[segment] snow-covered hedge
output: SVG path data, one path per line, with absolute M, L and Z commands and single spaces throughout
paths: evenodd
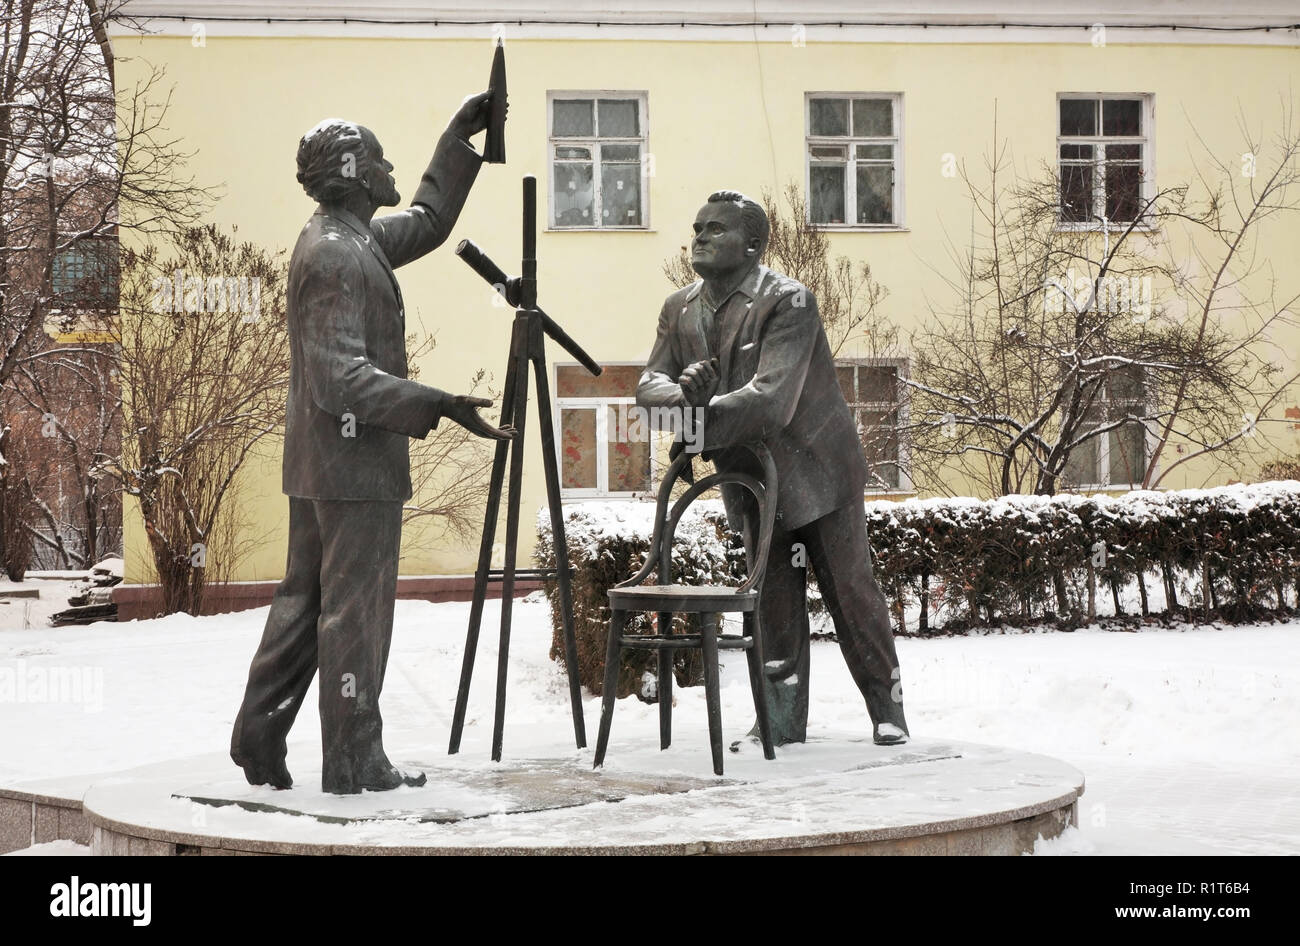
M 956 623 L 1058 619 L 1074 625 L 1096 615 L 1097 595 L 1110 596 L 1115 613 L 1123 613 L 1132 590 L 1142 614 L 1195 608 L 1229 621 L 1249 619 L 1263 608 L 1286 605 L 1288 589 L 1300 583 L 1300 481 L 1287 481 L 1172 492 L 1139 491 L 1117 496 L 1011 496 L 989 501 L 960 498 L 865 503 L 876 574 L 900 621 L 910 604 L 920 602 L 918 630 L 928 630 L 930 617 L 940 610 Z M 599 693 L 608 616 L 606 590 L 635 573 L 644 561 L 652 531 L 654 507 L 651 503 L 591 502 L 566 506 L 566 530 L 574 579 L 574 604 L 582 682 Z M 740 538 L 728 530 L 720 501 L 694 503 L 679 527 L 674 553 L 675 580 L 696 583 L 736 583 L 745 572 Z M 637 655 L 620 678 L 620 695 L 641 691 L 643 673 L 650 668 L 651 655 Z M 554 562 L 547 516 L 538 516 L 537 563 L 549 568 Z M 556 592 L 548 589 L 559 640 Z
M 1137 591 L 1137 607 L 1144 615 L 1189 607 L 1218 611 L 1225 620 L 1245 619 L 1267 606 L 1285 604 L 1285 588 L 1300 579 L 1300 482 L 1286 481 L 1173 492 L 1136 491 L 1117 496 L 1010 496 L 991 501 L 941 499 L 867 503 L 867 518 L 878 576 L 888 595 L 897 599 L 913 594 L 921 598 L 920 623 L 924 630 L 932 607 L 965 601 L 966 620 L 989 622 L 1010 618 L 1029 620 L 1054 617 L 1075 621 L 1096 616 L 1096 594 L 1109 594 L 1115 613 L 1123 614 L 1127 588 Z M 1191 596 L 1178 590 L 1190 584 L 1195 590 Z

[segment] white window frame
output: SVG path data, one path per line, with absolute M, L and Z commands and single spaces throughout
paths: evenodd
M 547 232 L 627 231 L 646 231 L 651 230 L 649 188 L 651 160 L 648 142 L 649 132 L 648 91 L 604 90 L 548 90 L 546 103 L 547 139 Z M 600 167 L 601 149 L 603 143 L 625 145 L 639 143 L 641 153 L 640 168 L 641 222 L 635 225 L 600 224 L 602 207 Z M 638 101 L 638 122 L 640 134 L 637 138 L 569 137 L 555 137 L 554 132 L 554 102 L 558 100 L 591 99 L 595 110 L 595 99 L 619 99 Z M 556 224 L 554 187 L 555 175 L 555 149 L 563 145 L 592 148 L 593 216 L 593 224 L 585 226 L 560 226 Z
M 556 433 L 557 446 L 558 480 L 563 483 L 563 458 L 560 440 L 562 409 L 594 409 L 596 416 L 596 487 L 561 487 L 561 500 L 604 499 L 624 499 L 637 501 L 656 498 L 658 485 L 665 471 L 658 457 L 659 438 L 670 436 L 665 433 L 651 432 L 650 457 L 649 489 L 642 491 L 612 491 L 608 489 L 609 407 L 616 407 L 621 404 L 636 405 L 635 396 L 603 397 L 554 397 L 553 402 L 553 428 Z M 577 362 L 556 362 L 551 365 L 552 391 L 558 391 L 558 373 L 560 368 L 583 367 Z M 645 361 L 600 361 L 602 367 L 636 367 L 645 369 Z
M 858 409 L 893 410 L 897 411 L 899 486 L 892 488 L 879 486 L 874 479 L 869 479 L 864 491 L 871 495 L 888 495 L 915 494 L 914 485 L 908 473 L 911 452 L 908 438 L 902 433 L 910 421 L 910 388 L 904 383 L 910 376 L 910 359 L 903 357 L 847 357 L 834 358 L 835 368 L 853 366 L 878 367 L 896 367 L 899 381 L 899 400 L 895 403 L 855 400 L 847 402 L 850 411 L 854 416 L 854 426 L 858 427 L 856 413 Z M 855 372 L 855 399 L 857 394 L 857 372 Z
M 1154 194 L 1155 98 L 1153 93 L 1128 92 L 1124 93 L 1071 93 L 1057 93 L 1054 115 L 1056 131 L 1056 149 L 1053 160 L 1057 175 L 1057 200 L 1059 205 L 1061 197 L 1060 191 L 1061 145 L 1085 144 L 1094 146 L 1093 205 L 1093 209 L 1105 207 L 1105 148 L 1107 144 L 1142 144 L 1141 179 L 1139 185 L 1139 200 L 1144 203 Z M 1100 126 L 1096 136 L 1061 136 L 1060 115 L 1061 102 L 1065 100 L 1084 100 L 1093 101 L 1137 99 L 1141 101 L 1141 121 L 1144 134 L 1136 136 L 1102 136 Z M 1056 228 L 1061 231 L 1101 231 L 1102 223 L 1095 219 L 1086 222 L 1061 220 L 1058 210 Z M 1139 223 L 1135 229 L 1145 231 L 1156 229 L 1151 223 Z M 1127 222 L 1107 221 L 1112 226 L 1127 227 Z M 1086 163 L 1080 159 L 1069 161 L 1074 164 Z
M 1064 484 L 1064 488 L 1079 492 L 1088 491 L 1128 491 L 1140 487 L 1140 479 L 1135 482 L 1113 482 L 1110 458 L 1111 434 L 1122 428 L 1117 428 L 1094 438 L 1077 449 L 1095 449 L 1097 453 L 1097 466 L 1100 482 L 1092 483 Z M 1147 414 L 1150 408 L 1150 375 L 1146 372 L 1143 383 L 1146 398 L 1126 398 L 1113 400 L 1108 396 L 1093 402 L 1095 406 L 1101 408 L 1106 417 L 1094 426 L 1100 426 L 1114 422 L 1110 411 L 1112 404 L 1139 405 L 1139 414 Z M 1158 440 L 1147 424 L 1138 420 L 1144 430 L 1143 443 L 1143 465 L 1147 464 Z
M 906 229 L 903 156 L 904 152 L 904 111 L 903 92 L 806 92 L 804 104 L 804 163 L 805 169 L 804 192 L 805 196 L 804 207 L 805 221 L 811 226 L 824 230 L 869 232 L 880 231 L 897 231 Z M 892 204 L 894 220 L 889 223 L 872 224 L 850 223 L 818 223 L 811 220 L 811 189 L 812 147 L 819 145 L 847 145 L 845 181 L 845 216 L 856 215 L 856 174 L 853 169 L 857 162 L 854 150 L 857 144 L 890 144 L 894 147 Z M 886 137 L 814 136 L 811 131 L 811 105 L 812 99 L 887 99 L 893 104 L 893 135 Z M 851 123 L 852 107 L 850 103 L 849 110 Z

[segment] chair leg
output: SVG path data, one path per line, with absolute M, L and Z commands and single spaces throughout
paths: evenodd
M 747 653 L 750 680 L 764 755 L 766 759 L 771 760 L 775 758 L 771 735 L 766 694 L 767 680 L 765 670 L 765 658 L 762 644 L 761 621 L 757 612 L 746 612 L 743 619 L 745 636 L 751 637 L 753 642 Z
M 671 743 L 671 723 L 673 692 L 673 653 L 671 649 L 663 648 L 658 653 L 658 678 L 657 683 L 658 691 L 661 751 L 667 749 Z M 672 614 L 668 612 L 659 612 L 658 617 L 658 634 L 666 637 L 670 635 Z
M 602 693 L 602 706 L 597 745 L 593 764 L 593 768 L 602 767 L 607 747 L 616 695 L 621 655 L 621 638 L 626 620 L 626 613 L 619 610 L 612 610 L 605 662 L 605 669 Z
M 717 616 L 712 613 L 701 613 L 700 618 L 708 722 L 714 773 L 720 777 L 723 773 L 723 747 L 720 702 L 719 659 L 717 637 Z

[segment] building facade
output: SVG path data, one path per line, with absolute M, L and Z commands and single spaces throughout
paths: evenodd
M 157 63 L 173 87 L 167 126 L 193 154 L 188 166 L 199 182 L 223 186 L 210 218 L 265 246 L 290 248 L 313 205 L 294 181 L 294 153 L 301 134 L 328 115 L 353 119 L 375 130 L 408 198 L 442 128 L 464 96 L 485 87 L 494 39 L 505 39 L 509 73 L 508 164 L 484 166 L 449 244 L 400 273 L 410 328 L 436 335 L 437 346 L 421 362 L 421 379 L 449 391 L 466 390 L 476 369 L 489 370 L 499 390 L 510 333 L 510 310 L 451 252 L 456 240 L 470 237 L 509 272 L 519 268 L 520 177 L 535 174 L 539 181 L 538 302 L 608 370 L 594 380 L 556 347 L 549 352 L 566 501 L 644 498 L 657 478 L 663 448 L 621 436 L 663 299 L 673 288 L 663 269 L 689 241 L 694 214 L 711 191 L 729 187 L 756 196 L 797 184 L 808 220 L 829 231 L 833 252 L 867 262 L 888 292 L 880 313 L 906 332 L 949 292 L 952 250 L 972 228 L 972 208 L 956 167 L 978 168 L 1000 146 L 1023 174 L 1050 167 L 1060 175 L 1061 225 L 1088 226 L 1097 215 L 1122 223 L 1152 188 L 1193 178 L 1200 147 L 1231 165 L 1242 160 L 1240 126 L 1267 132 L 1300 88 L 1300 37 L 1292 4 L 1186 2 L 1102 3 L 1082 12 L 1065 3 L 910 4 L 813 0 L 807 3 L 706 0 L 665 10 L 639 4 L 508 2 L 188 2 L 136 0 L 130 6 L 145 32 L 121 29 L 114 38 L 118 88 L 128 88 Z M 840 352 L 842 388 L 874 450 L 875 495 L 911 496 L 905 441 L 891 434 L 906 419 L 907 350 L 882 359 L 851 343 Z M 282 573 L 288 502 L 279 492 L 279 458 L 273 449 L 244 477 L 244 500 L 268 534 L 241 566 L 239 578 L 274 581 Z M 1072 474 L 1086 488 L 1124 488 L 1143 449 L 1141 432 L 1104 438 Z M 462 575 L 472 570 L 477 545 L 434 539 L 417 527 L 404 540 L 403 575 Z M 1266 251 L 1284 281 L 1300 255 L 1300 218 L 1268 224 Z M 540 509 L 546 500 L 535 431 L 528 432 L 524 510 Z M 129 507 L 125 525 L 128 581 L 139 580 L 143 537 Z M 1232 476 L 1188 463 L 1162 486 L 1198 486 Z M 1295 364 L 1300 335 L 1276 339 Z M 1273 410 L 1282 420 L 1295 397 Z M 1115 404 L 1137 395 L 1116 389 Z

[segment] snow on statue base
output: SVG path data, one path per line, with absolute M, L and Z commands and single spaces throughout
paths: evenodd
M 427 786 L 343 797 L 306 789 L 279 791 L 237 783 L 221 756 L 203 756 L 121 773 L 95 782 L 84 796 L 84 812 L 94 830 L 93 854 L 384 853 L 813 853 L 1016 854 L 1031 850 L 1037 837 L 1053 838 L 1075 822 L 1084 778 L 1075 768 L 1052 758 L 996 747 L 916 738 L 906 747 L 880 748 L 859 734 L 831 733 L 781 750 L 773 763 L 747 743 L 729 757 L 726 779 L 709 775 L 708 756 L 693 745 L 661 752 L 631 750 L 611 759 L 605 770 L 590 772 L 590 752 L 579 749 L 566 758 L 522 760 L 498 764 L 466 757 L 402 761 L 428 772 Z

